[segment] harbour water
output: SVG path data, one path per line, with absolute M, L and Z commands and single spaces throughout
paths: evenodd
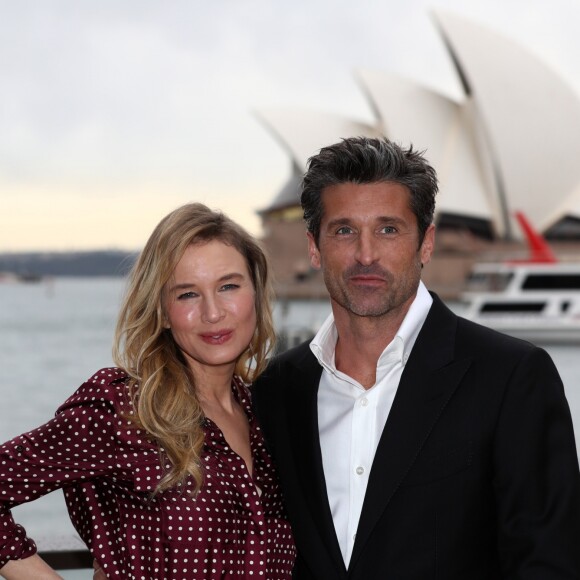
M 116 315 L 124 288 L 124 280 L 117 278 L 95 278 L 71 279 L 61 278 L 34 284 L 0 284 L 0 442 L 33 428 L 50 419 L 59 405 L 87 378 L 97 369 L 112 364 L 110 350 Z M 59 536 L 68 537 L 76 535 L 67 517 L 62 492 L 55 492 L 31 504 L 17 507 L 13 511 L 15 519 L 25 526 L 30 536 L 36 538 L 50 537 L 52 541 Z M 577 443 L 580 448 L 580 345 L 546 346 L 562 376 L 575 424 Z M 328 303 L 301 303 L 277 304 L 275 316 L 278 325 L 283 323 L 290 329 L 288 341 L 291 345 L 321 323 L 329 311 Z

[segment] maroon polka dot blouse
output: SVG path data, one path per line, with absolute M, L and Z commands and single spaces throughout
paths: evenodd
M 270 457 L 264 446 L 262 434 L 252 413 L 247 388 L 237 379 L 232 389 L 249 417 L 253 463 L 253 478 L 240 457 L 230 449 L 218 427 L 207 418 L 204 423 L 205 443 L 202 458 L 205 474 L 203 487 L 194 498 L 190 494 L 194 484 L 190 481 L 153 496 L 154 491 L 164 472 L 159 446 L 148 439 L 144 431 L 136 429 L 126 418 L 132 411 L 128 396 L 127 377 L 119 368 L 101 369 L 59 408 L 53 420 L 35 430 L 16 438 L 0 447 L 0 568 L 9 560 L 28 557 L 36 552 L 35 544 L 12 518 L 10 508 L 63 487 L 71 521 L 108 578 L 135 579 L 196 579 L 241 578 L 290 579 L 295 556 L 295 548 Z

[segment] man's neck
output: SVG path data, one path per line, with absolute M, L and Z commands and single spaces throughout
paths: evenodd
M 408 309 L 396 315 L 387 315 L 380 317 L 358 317 L 351 314 L 343 317 L 344 311 L 335 313 L 335 323 L 338 335 L 335 351 L 335 365 L 337 369 L 354 379 L 366 388 L 372 387 L 376 381 L 376 369 L 379 358 L 385 349 L 395 337 Z

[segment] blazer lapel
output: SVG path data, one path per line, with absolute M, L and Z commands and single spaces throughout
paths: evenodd
M 434 302 L 405 367 L 389 416 L 379 442 L 370 475 L 350 564 L 354 565 L 373 529 L 415 461 L 435 425 L 471 363 L 470 359 L 459 361 L 453 361 L 454 341 L 457 317 L 434 295 Z
M 323 468 L 318 427 L 317 396 L 322 369 L 309 348 L 307 354 L 297 361 L 296 377 L 289 377 L 285 380 L 292 381 L 292 388 L 287 390 L 288 395 L 285 402 L 288 415 L 289 435 L 291 439 L 295 463 L 302 492 L 312 516 L 313 521 L 317 523 L 317 530 L 336 565 L 341 577 L 346 577 L 346 570 L 335 531 L 328 499 Z

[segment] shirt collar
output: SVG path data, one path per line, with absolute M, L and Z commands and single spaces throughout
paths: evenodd
M 310 343 L 310 348 L 322 366 L 332 372 L 336 371 L 335 362 L 335 351 L 338 335 L 332 311 L 323 323 L 315 336 Z
M 415 343 L 418 335 L 427 316 L 433 300 L 424 284 L 420 280 L 416 296 L 409 309 L 393 340 L 382 353 L 377 363 L 378 368 L 395 360 L 400 360 L 405 364 Z M 310 349 L 323 367 L 332 372 L 336 372 L 335 361 L 335 350 L 338 334 L 332 312 L 324 322 L 310 344 Z

